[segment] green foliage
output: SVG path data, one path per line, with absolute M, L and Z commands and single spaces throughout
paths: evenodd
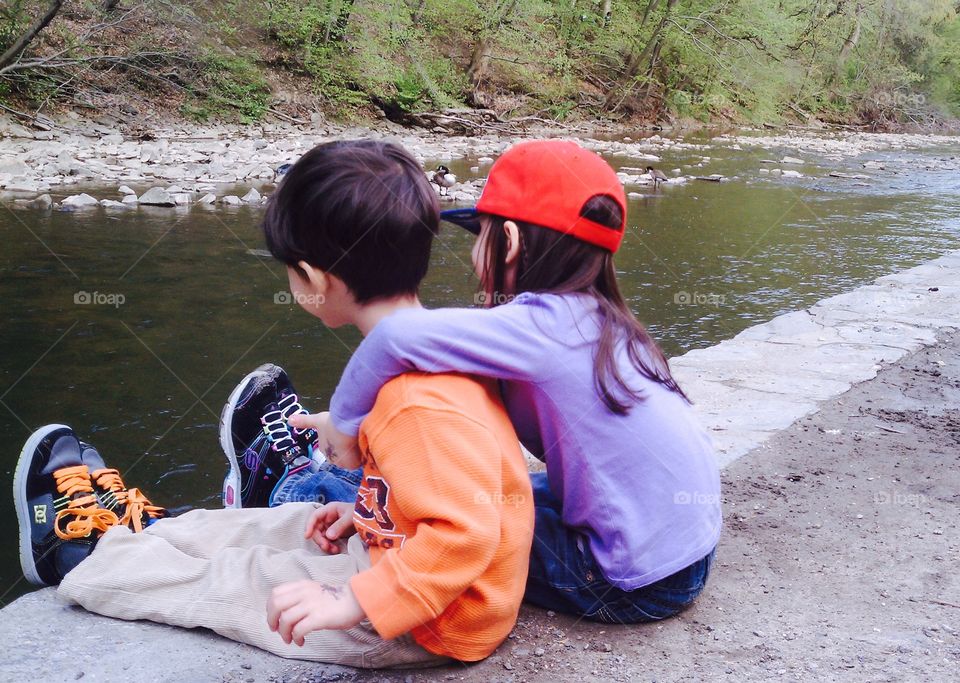
M 187 0 L 182 3 L 145 0 L 143 7 L 158 27 L 170 20 L 178 27 L 169 44 L 159 31 L 131 37 L 127 47 L 149 52 L 161 45 L 197 66 L 191 76 L 178 75 L 191 95 L 181 111 L 193 119 L 234 118 L 249 122 L 263 117 L 270 103 L 267 76 L 290 77 L 267 69 L 290 70 L 335 116 L 368 113 L 373 104 L 397 116 L 476 103 L 518 115 L 531 114 L 562 120 L 575 116 L 670 118 L 774 123 L 811 114 L 834 120 L 886 121 L 909 118 L 931 105 L 960 114 L 960 6 L 953 0 L 614 0 L 606 18 L 602 0 Z M 11 43 L 36 13 L 37 4 L 26 0 L 0 0 L 0 46 Z M 32 97 L 47 97 L 44 82 L 19 76 L 0 82 Z M 86 13 L 92 22 L 102 20 L 98 0 L 83 0 L 70 19 Z M 56 50 L 83 32 L 57 32 Z M 104 48 L 99 45 L 72 45 L 73 56 Z
M 223 119 L 237 119 L 244 123 L 250 123 L 261 119 L 269 106 L 270 88 L 261 70 L 252 62 L 242 57 L 225 55 L 211 50 L 203 53 L 198 61 L 204 89 L 192 88 L 192 98 L 181 107 L 182 114 L 199 121 L 205 121 L 212 118 Z

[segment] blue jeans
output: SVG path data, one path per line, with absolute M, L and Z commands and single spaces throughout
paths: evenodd
M 270 504 L 271 508 L 289 502 L 355 502 L 362 477 L 362 469 L 350 470 L 341 468 L 326 462 L 316 471 L 303 470 L 288 476 L 273 495 Z
M 624 591 L 606 581 L 583 535 L 563 524 L 561 516 L 561 502 L 551 492 L 545 473 L 533 473 L 531 477 L 535 508 L 535 534 L 524 601 L 544 608 L 576 615 L 595 621 L 623 624 L 660 620 L 675 615 L 691 604 L 704 588 L 715 551 L 690 566 L 652 584 L 632 591 Z M 290 476 L 273 495 L 272 507 L 287 502 L 354 502 L 362 476 L 362 470 L 346 470 L 326 463 L 316 472 L 301 471 Z
M 546 473 L 531 474 L 535 508 L 535 534 L 524 600 L 544 608 L 578 615 L 594 621 L 622 624 L 656 621 L 675 615 L 691 604 L 704 588 L 716 550 L 691 565 L 650 585 L 627 591 L 610 584 L 604 577 L 584 535 L 564 525 L 561 516 L 561 501 L 550 491 Z

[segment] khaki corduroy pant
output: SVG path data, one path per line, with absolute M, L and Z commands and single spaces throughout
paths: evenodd
M 313 541 L 302 538 L 306 522 L 315 505 L 307 503 L 290 503 L 274 508 L 195 510 L 175 518 L 159 520 L 138 535 L 121 526 L 108 530 L 98 542 L 94 551 L 65 577 L 58 590 L 58 595 L 95 613 L 126 620 L 146 620 L 188 628 L 204 627 L 230 639 L 261 648 L 281 657 L 369 668 L 380 668 L 434 665 L 451 661 L 422 649 L 409 635 L 390 641 L 382 640 L 367 620 L 348 630 L 324 630 L 307 634 L 304 647 L 284 643 L 279 634 L 268 630 L 265 607 L 272 588 L 284 583 L 306 579 L 344 585 L 354 575 L 370 567 L 367 549 L 356 534 L 350 538 L 345 552 L 334 556 L 323 553 Z

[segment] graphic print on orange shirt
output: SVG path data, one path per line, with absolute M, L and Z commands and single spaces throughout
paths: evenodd
M 363 541 L 369 546 L 377 546 L 384 549 L 401 548 L 406 538 L 405 534 L 395 532 L 395 525 L 389 514 L 388 508 L 390 501 L 390 486 L 381 476 L 365 475 L 358 491 L 354 514 L 355 525 Z

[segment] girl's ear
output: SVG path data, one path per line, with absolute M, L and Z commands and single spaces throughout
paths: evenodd
M 301 271 L 305 276 L 305 284 L 315 293 L 322 295 L 326 293 L 330 285 L 329 276 L 323 271 L 302 260 L 297 263 Z
M 520 238 L 518 226 L 515 222 L 509 220 L 504 222 L 503 229 L 507 238 L 507 245 L 505 257 L 505 264 L 509 266 L 516 263 L 520 253 Z

